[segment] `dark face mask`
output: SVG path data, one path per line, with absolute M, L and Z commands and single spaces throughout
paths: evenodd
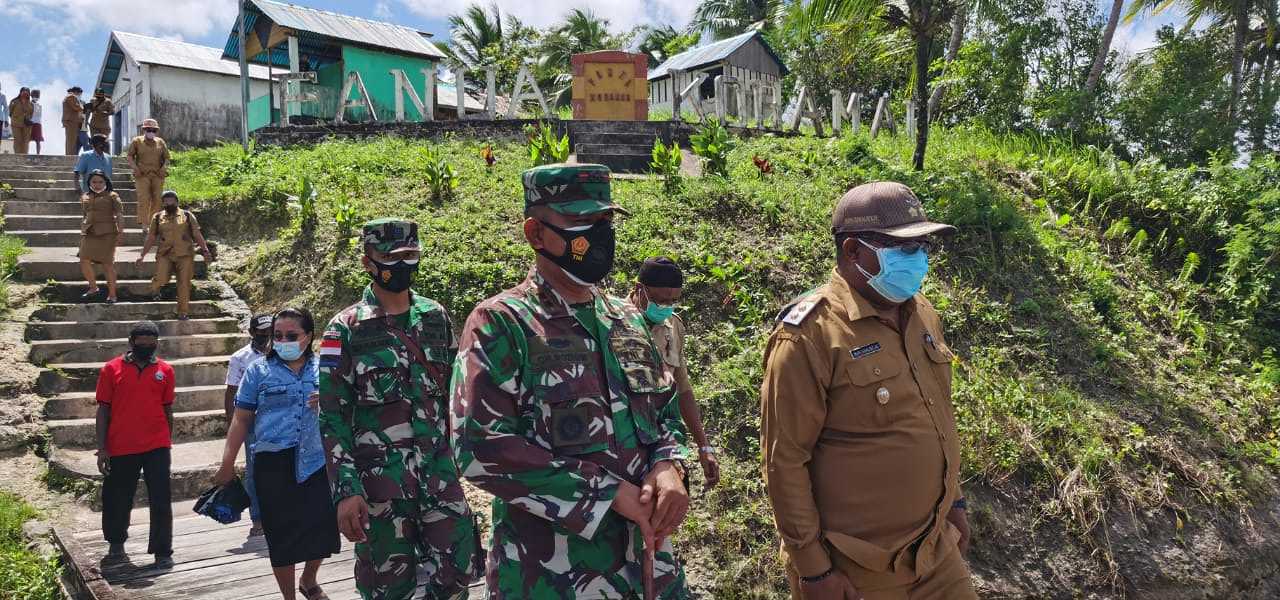
M 157 347 L 153 345 L 142 345 L 140 346 L 131 346 L 133 358 L 141 362 L 149 361 L 155 353 L 157 349 Z
M 176 204 L 166 204 L 162 207 L 167 214 L 172 215 L 177 213 L 178 208 Z
M 265 335 L 256 335 L 252 337 L 252 346 L 257 352 L 265 354 L 271 349 L 273 341 L 270 333 Z
M 376 273 L 371 273 L 371 277 L 374 283 L 388 292 L 395 293 L 405 292 L 411 286 L 413 277 L 418 267 L 418 260 L 408 261 L 402 260 L 391 263 L 382 263 L 371 258 L 370 263 L 377 269 Z
M 552 261 L 574 279 L 585 285 L 594 285 L 603 279 L 613 266 L 616 241 L 614 228 L 611 221 L 601 221 L 588 227 L 568 229 L 560 228 L 541 220 L 544 226 L 550 229 L 565 241 L 567 246 L 564 255 L 554 256 L 544 249 L 537 249 L 538 253 Z

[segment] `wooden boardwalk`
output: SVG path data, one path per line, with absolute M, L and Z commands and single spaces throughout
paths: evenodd
M 153 600 L 178 598 L 196 600 L 257 600 L 281 597 L 271 572 L 265 537 L 248 538 L 249 521 L 247 517 L 240 522 L 224 525 L 191 512 L 192 500 L 174 504 L 174 566 L 166 569 L 156 568 L 151 555 L 146 554 L 148 530 L 146 507 L 135 509 L 126 547 L 128 559 L 117 562 L 103 561 L 108 547 L 99 528 L 100 513 L 86 511 L 79 516 L 76 529 L 58 529 L 58 537 L 69 559 L 71 586 L 77 599 L 110 600 Z M 341 552 L 325 561 L 319 573 L 318 582 L 332 600 L 358 600 L 353 573 L 353 545 L 343 540 Z M 484 598 L 483 584 L 471 588 L 470 598 Z

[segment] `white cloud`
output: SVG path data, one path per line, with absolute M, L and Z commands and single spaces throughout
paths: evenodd
M 385 21 L 391 21 L 393 17 L 393 13 L 390 4 L 385 0 L 379 0 L 376 4 L 373 12 L 374 18 Z
M 66 81 L 60 78 L 36 84 L 21 81 L 17 73 L 10 71 L 0 71 L 0 88 L 9 100 L 14 99 L 21 87 L 41 90 L 42 128 L 45 140 L 42 144 L 42 154 L 51 155 L 63 154 L 65 146 L 64 131 L 61 124 L 61 103 L 66 94 L 65 90 L 71 86 Z M 30 146 L 30 152 L 35 153 L 35 143 Z
M 503 14 L 513 14 L 530 26 L 543 27 L 559 23 L 570 10 L 575 8 L 590 9 L 598 16 L 609 20 L 613 31 L 623 31 L 639 25 L 659 24 L 682 28 L 689 20 L 696 5 L 695 0 L 640 0 L 628 2 L 613 1 L 607 3 L 593 2 L 589 0 L 499 0 L 497 4 Z M 400 0 L 411 12 L 429 18 L 443 18 L 460 13 L 478 0 Z M 487 2 L 480 2 L 487 7 Z
M 229 30 L 236 15 L 236 2 L 232 0 L 6 0 L 5 14 L 46 25 L 46 31 L 66 31 L 69 27 L 77 33 L 101 27 L 146 34 L 202 36 L 214 30 Z

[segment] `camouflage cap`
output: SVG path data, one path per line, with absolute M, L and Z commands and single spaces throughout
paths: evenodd
M 602 164 L 568 164 L 562 163 L 535 167 L 524 171 L 522 178 L 525 197 L 525 207 L 526 213 L 531 207 L 544 205 L 559 213 L 572 216 L 582 216 L 612 210 L 626 214 L 626 210 L 611 201 L 610 170 Z
M 421 251 L 418 236 L 418 225 L 413 222 L 395 218 L 383 218 L 366 222 L 362 227 L 362 244 L 371 245 L 378 251 L 387 254 L 391 254 L 400 252 Z

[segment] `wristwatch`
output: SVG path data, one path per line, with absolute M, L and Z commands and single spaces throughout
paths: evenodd
M 699 453 L 702 454 L 712 455 L 716 454 L 715 447 L 708 445 L 706 446 L 702 446 L 698 448 Z

